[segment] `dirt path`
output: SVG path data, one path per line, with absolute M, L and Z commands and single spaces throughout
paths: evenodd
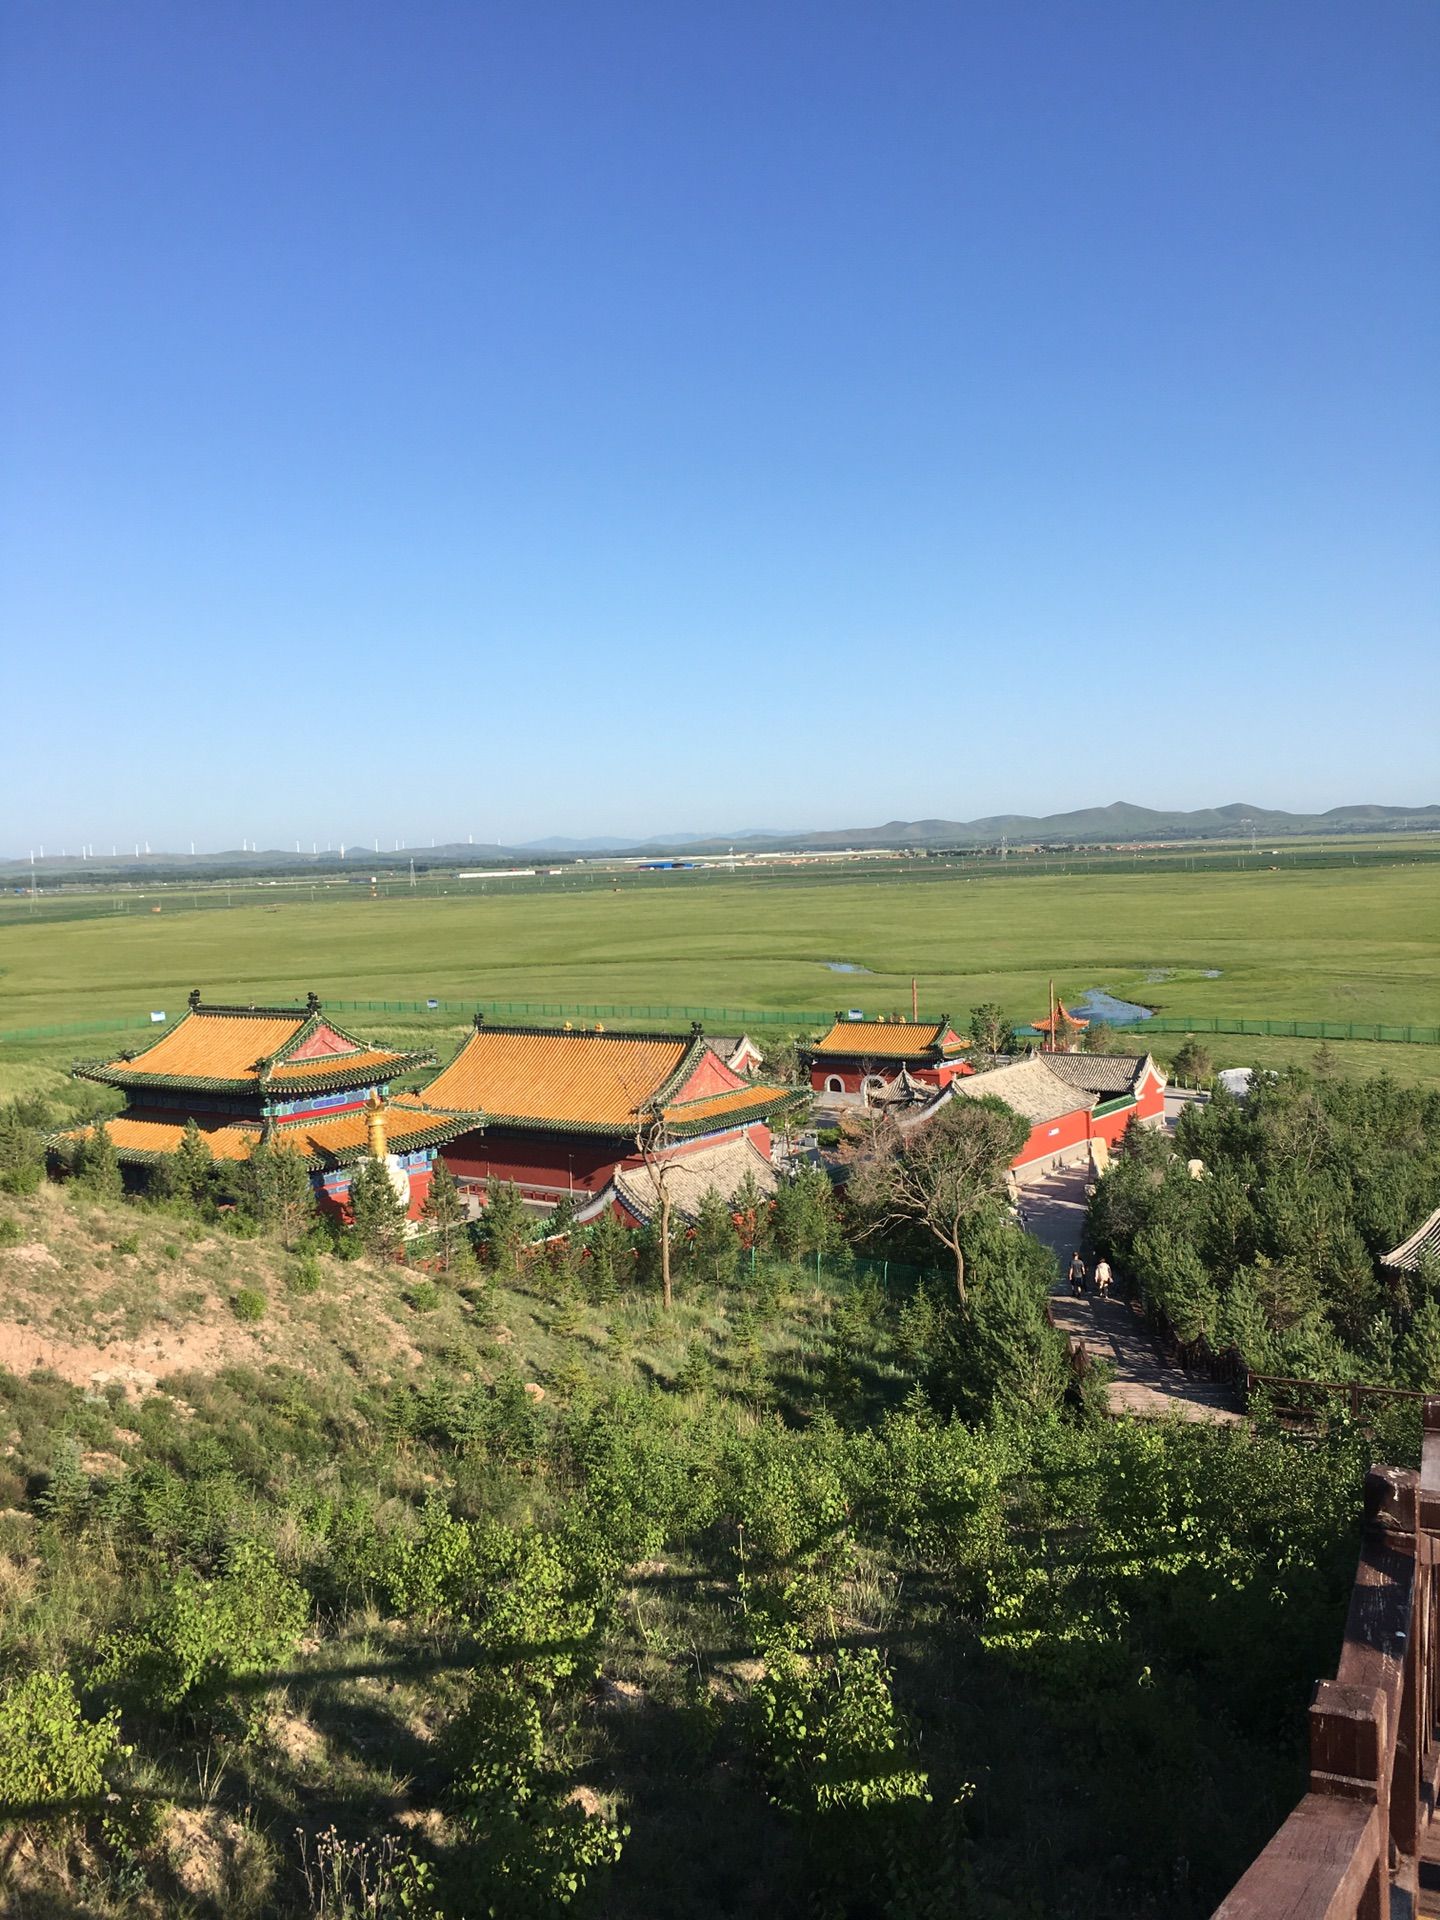
M 1091 1356 L 1108 1364 L 1112 1375 L 1108 1393 L 1110 1412 L 1160 1418 L 1171 1413 L 1229 1424 L 1240 1419 L 1224 1386 L 1193 1379 L 1166 1362 L 1137 1313 L 1120 1300 L 1100 1300 L 1091 1293 L 1076 1299 L 1062 1278 L 1051 1297 L 1055 1322 L 1072 1340 L 1083 1342 Z M 1063 1274 L 1082 1236 L 1085 1222 L 1087 1171 L 1065 1168 L 1022 1190 L 1026 1229 L 1056 1253 Z

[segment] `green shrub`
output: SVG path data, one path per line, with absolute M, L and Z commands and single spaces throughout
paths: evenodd
M 231 1300 L 231 1306 L 236 1318 L 243 1322 L 250 1323 L 257 1322 L 263 1318 L 267 1310 L 268 1302 L 264 1293 L 256 1289 L 245 1287 L 238 1290 Z
M 318 1260 L 312 1252 L 302 1255 L 290 1273 L 289 1280 L 290 1290 L 297 1295 L 308 1296 L 318 1291 L 322 1282 L 322 1271 Z
M 112 1252 L 123 1255 L 134 1255 L 140 1252 L 140 1240 L 138 1234 L 132 1233 L 124 1236 L 112 1243 Z
M 756 1684 L 750 1701 L 758 1747 L 773 1799 L 791 1812 L 806 1814 L 856 1812 L 896 1803 L 929 1800 L 927 1774 L 906 1762 L 904 1725 L 894 1704 L 879 1654 L 874 1648 L 838 1649 L 832 1660 L 823 1662 L 796 1647 L 778 1646 L 768 1651 L 765 1674 Z
M 31 1111 L 26 1104 L 16 1101 L 0 1112 L 0 1191 L 18 1195 L 37 1191 L 43 1176 L 45 1160 L 44 1128 L 47 1116 Z
M 442 1297 L 441 1290 L 433 1282 L 421 1280 L 411 1283 L 405 1290 L 405 1299 L 412 1310 L 418 1313 L 431 1313 L 439 1307 Z
M 23 1238 L 22 1230 L 18 1222 L 8 1217 L 0 1218 L 0 1247 L 18 1245 Z
M 584 1890 L 595 1869 L 614 1864 L 621 1854 L 626 1830 L 586 1812 L 557 1788 L 557 1776 L 547 1765 L 541 1706 L 533 1694 L 511 1677 L 487 1676 L 476 1684 L 468 1703 L 448 1729 L 445 1744 L 457 1769 L 449 1799 L 469 1842 L 457 1864 L 472 1911 L 521 1916 L 547 1916 L 568 1905 Z
M 226 1572 L 217 1579 L 203 1579 L 189 1567 L 182 1567 L 149 1617 L 133 1632 L 114 1638 L 101 1658 L 96 1678 L 154 1709 L 171 1713 L 193 1697 L 218 1694 L 238 1675 L 264 1671 L 292 1653 L 309 1617 L 309 1601 L 304 1589 L 280 1569 L 271 1550 L 257 1542 L 243 1539 L 231 1549 Z
M 105 1791 L 106 1768 L 131 1751 L 119 1741 L 119 1714 L 113 1709 L 94 1722 L 85 1719 L 68 1672 L 36 1671 L 11 1685 L 0 1698 L 0 1800 L 14 1809 L 32 1809 L 26 1813 L 11 1812 L 10 1818 L 25 1821 L 65 1820 L 76 1815 L 65 1803 L 97 1800 Z
M 403 1617 L 427 1621 L 464 1606 L 477 1594 L 479 1570 L 472 1530 L 466 1523 L 454 1519 L 440 1499 L 427 1502 L 418 1532 L 394 1531 L 384 1542 L 373 1570 L 382 1594 L 391 1611 Z

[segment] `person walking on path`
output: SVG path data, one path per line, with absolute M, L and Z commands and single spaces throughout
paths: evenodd
M 1078 1248 L 1073 1254 L 1069 1266 L 1068 1277 L 1072 1290 L 1076 1297 L 1083 1297 L 1086 1289 L 1086 1267 Z
M 1093 1277 L 1097 1293 L 1102 1299 L 1108 1298 L 1113 1279 L 1112 1270 L 1103 1256 L 1096 1263 Z

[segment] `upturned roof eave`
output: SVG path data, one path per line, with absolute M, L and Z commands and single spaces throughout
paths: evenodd
M 423 1050 L 397 1054 L 385 1061 L 346 1068 L 341 1065 L 314 1075 L 278 1080 L 257 1075 L 243 1078 L 194 1075 L 168 1075 L 128 1072 L 107 1062 L 75 1062 L 71 1068 L 71 1076 L 139 1094 L 148 1090 L 249 1095 L 261 1098 L 286 1098 L 386 1084 L 404 1074 L 435 1065 L 434 1053 Z

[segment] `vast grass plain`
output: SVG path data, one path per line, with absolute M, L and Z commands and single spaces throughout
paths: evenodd
M 922 1009 L 962 1017 L 971 1005 L 995 999 L 1020 1022 L 1044 1011 L 1051 979 L 1067 997 L 1095 986 L 1175 1015 L 1440 1025 L 1440 873 L 1432 865 L 1256 871 L 928 872 L 921 866 L 886 872 L 628 876 L 618 885 L 444 895 L 346 888 L 308 898 L 298 890 L 238 893 L 230 910 L 187 910 L 182 896 L 75 919 L 27 921 L 24 903 L 7 903 L 0 917 L 0 1032 L 43 1024 L 143 1017 L 153 1007 L 175 1013 L 194 984 L 215 1000 L 290 1001 L 312 988 L 329 999 L 681 1004 L 815 1013 L 839 1005 L 908 1012 L 913 976 Z M 1349 1066 L 1440 1082 L 1440 1047 L 1356 1044 Z M 17 1081 L 26 1062 L 48 1066 L 91 1046 L 62 1040 L 36 1048 L 0 1043 L 0 1092 Z M 1250 1040 L 1216 1043 L 1224 1053 L 1268 1063 L 1314 1046 Z M 836 973 L 837 961 L 865 971 Z

